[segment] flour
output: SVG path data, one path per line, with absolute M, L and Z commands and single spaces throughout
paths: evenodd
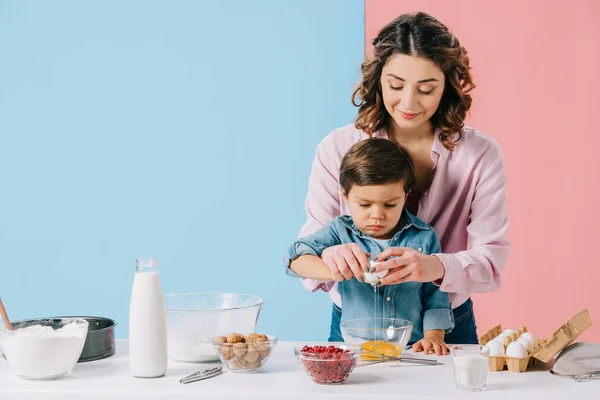
M 13 371 L 23 378 L 30 379 L 50 379 L 69 374 L 76 364 L 81 354 L 87 333 L 87 321 L 74 321 L 55 331 L 51 326 L 31 325 L 11 332 L 1 331 L 0 341 L 3 351 Z
M 65 337 L 80 336 L 80 332 L 77 332 L 76 328 L 82 326 L 76 322 L 72 322 L 58 329 L 54 329 L 50 326 L 38 325 L 33 325 L 27 326 L 23 328 L 17 329 L 17 333 L 29 333 L 52 332 L 60 333 L 60 335 Z

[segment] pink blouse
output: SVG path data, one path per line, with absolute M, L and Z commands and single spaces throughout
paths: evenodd
M 506 235 L 509 222 L 506 201 L 506 175 L 500 148 L 493 139 L 467 126 L 460 130 L 461 138 L 452 152 L 446 149 L 439 140 L 437 130 L 431 152 L 431 157 L 434 162 L 432 183 L 427 191 L 423 192 L 419 202 L 417 216 L 432 226 L 437 233 L 444 253 L 436 254 L 441 260 L 445 269 L 445 275 L 440 285 L 441 290 L 449 293 L 453 309 L 460 306 L 474 293 L 497 291 L 501 284 L 501 274 L 506 264 L 510 248 Z M 318 146 L 312 168 L 305 205 L 308 218 L 300 232 L 299 237 L 307 236 L 327 224 L 337 216 L 350 213 L 342 198 L 338 180 L 341 161 L 347 150 L 358 141 L 368 138 L 367 134 L 349 125 L 334 131 L 324 138 Z M 336 283 L 309 279 L 302 279 L 303 285 L 310 291 L 321 289 L 329 293 L 331 298 L 338 306 L 342 306 Z M 372 136 L 388 139 L 387 133 L 384 128 Z

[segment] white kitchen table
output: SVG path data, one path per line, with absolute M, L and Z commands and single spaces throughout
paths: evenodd
M 226 370 L 216 377 L 189 384 L 180 384 L 178 380 L 191 373 L 220 363 L 192 364 L 169 362 L 167 376 L 156 379 L 137 379 L 130 376 L 128 368 L 127 341 L 117 340 L 117 354 L 107 359 L 77 365 L 71 376 L 54 381 L 34 382 L 20 379 L 12 372 L 4 359 L 0 360 L 0 399 L 40 399 L 44 400 L 65 399 L 100 399 L 104 400 L 137 399 L 196 399 L 207 398 L 240 400 L 255 399 L 341 398 L 356 399 L 374 398 L 385 399 L 410 399 L 467 398 L 508 400 L 523 399 L 564 399 L 568 397 L 574 400 L 591 399 L 600 399 L 600 380 L 577 383 L 573 381 L 551 375 L 547 370 L 539 370 L 522 373 L 492 372 L 488 373 L 488 390 L 478 393 L 462 393 L 455 388 L 450 356 L 437 357 L 445 366 L 419 366 L 397 363 L 389 363 L 359 367 L 354 370 L 346 384 L 340 385 L 317 385 L 302 370 L 293 353 L 293 346 L 298 343 L 280 342 L 262 372 L 251 374 L 235 374 Z

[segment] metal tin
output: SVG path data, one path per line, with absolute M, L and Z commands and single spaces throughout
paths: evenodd
M 98 317 L 80 317 L 88 321 L 89 326 L 87 335 L 83 350 L 78 362 L 84 362 L 97 360 L 109 357 L 115 354 L 116 348 L 114 329 L 117 323 L 113 320 L 108 318 Z
M 77 363 L 79 363 L 97 360 L 109 357 L 115 354 L 116 346 L 114 332 L 116 322 L 111 319 L 102 317 L 82 316 L 63 316 L 58 318 L 81 318 L 87 320 L 89 324 L 87 336 L 82 353 Z

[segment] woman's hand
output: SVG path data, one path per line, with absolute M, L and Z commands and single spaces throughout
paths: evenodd
M 389 270 L 388 274 L 381 280 L 381 285 L 392 285 L 410 281 L 425 282 L 442 281 L 445 271 L 442 262 L 438 257 L 430 255 L 426 255 L 414 249 L 402 247 L 390 247 L 378 255 L 374 261 L 385 260 L 390 257 L 395 257 L 376 265 L 376 272 L 384 270 Z
M 356 277 L 360 282 L 364 282 L 364 272 L 370 267 L 370 263 L 368 259 L 369 254 L 364 252 L 362 248 L 356 243 L 338 245 L 326 248 L 322 253 L 321 257 L 323 261 L 329 268 L 335 281 L 344 281 Z
M 437 355 L 445 355 L 449 354 L 449 349 L 448 345 L 444 341 L 444 330 L 429 330 L 424 333 L 424 338 L 413 344 L 412 349 L 416 352 L 423 351 L 427 356 L 431 352 Z

